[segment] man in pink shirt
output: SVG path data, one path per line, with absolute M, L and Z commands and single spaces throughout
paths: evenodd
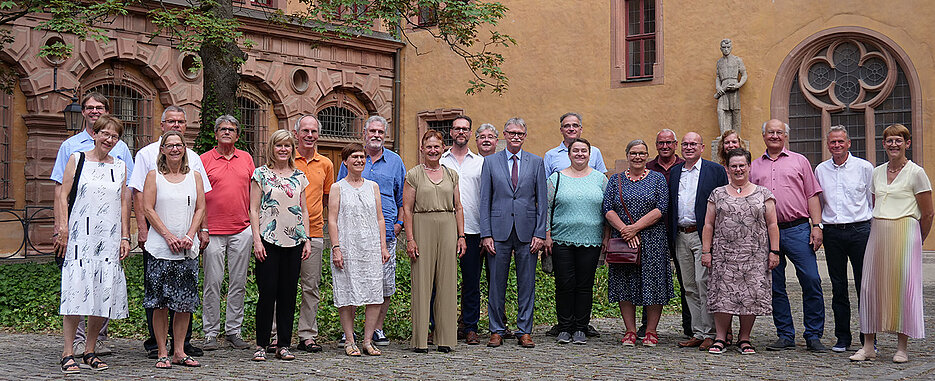
M 775 195 L 776 209 L 780 231 L 780 263 L 772 272 L 772 302 L 774 322 L 779 340 L 767 346 L 767 350 L 795 349 L 795 332 L 785 282 L 785 268 L 787 259 L 793 262 L 803 292 L 804 336 L 808 350 L 822 353 L 827 350 L 820 340 L 823 334 L 825 315 L 823 297 L 815 252 L 822 244 L 821 208 L 819 197 L 822 190 L 807 158 L 785 148 L 789 131 L 788 125 L 778 120 L 774 119 L 763 124 L 762 130 L 767 149 L 765 153 L 751 163 L 750 181 L 767 188 Z
M 240 124 L 233 116 L 223 115 L 216 120 L 214 130 L 218 145 L 200 156 L 213 191 L 205 194 L 206 216 L 199 239 L 208 243 L 204 253 L 203 327 L 205 337 L 204 350 L 214 350 L 220 348 L 217 339 L 220 332 L 220 290 L 224 275 L 225 258 L 229 277 L 229 288 L 227 298 L 225 333 L 227 343 L 238 350 L 251 347 L 240 337 L 244 313 L 245 286 L 253 240 L 249 220 L 249 183 L 255 167 L 253 159 L 248 152 L 234 148 L 240 133 Z

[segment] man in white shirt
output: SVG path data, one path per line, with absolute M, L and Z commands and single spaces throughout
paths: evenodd
M 472 125 L 472 121 L 470 117 L 462 115 L 457 117 L 452 123 L 450 134 L 453 140 L 453 144 L 451 148 L 442 154 L 440 161 L 442 165 L 458 173 L 460 194 L 464 217 L 464 229 L 467 246 L 466 252 L 460 260 L 460 266 L 462 275 L 461 298 L 461 313 L 465 342 L 470 345 L 479 345 L 479 338 L 477 332 L 477 325 L 480 315 L 480 280 L 482 261 L 480 246 L 479 208 L 480 186 L 480 178 L 484 157 L 471 151 L 468 146 L 470 140 Z
M 146 177 L 150 171 L 155 169 L 161 141 L 161 136 L 156 141 L 140 149 L 135 158 L 134 166 L 128 186 L 133 190 L 134 203 L 137 209 L 136 216 L 138 231 L 137 239 L 140 247 L 143 251 L 144 269 L 150 255 L 145 249 L 145 242 L 147 241 L 148 225 L 141 210 L 143 203 L 143 189 Z M 174 129 L 184 135 L 187 124 L 186 112 L 181 107 L 173 105 L 167 107 L 162 114 L 160 126 L 164 133 Z M 187 148 L 187 157 L 190 168 L 201 175 L 205 194 L 211 190 L 211 185 L 199 155 L 189 148 Z M 146 309 L 147 321 L 150 336 L 144 343 L 144 347 L 151 359 L 158 357 L 157 348 L 152 325 L 152 309 Z M 190 345 L 191 333 L 191 318 L 185 340 L 185 353 L 194 356 L 201 356 L 204 352 L 199 348 Z M 204 225 L 199 234 L 200 250 L 204 249 L 209 241 L 207 225 Z
M 827 145 L 832 158 L 821 163 L 815 168 L 815 174 L 823 191 L 820 195 L 826 261 L 832 285 L 832 308 L 834 319 L 836 343 L 831 350 L 837 352 L 846 352 L 851 343 L 851 311 L 848 288 L 847 262 L 850 260 L 855 280 L 855 287 L 859 297 L 864 253 L 869 236 L 872 214 L 872 199 L 871 186 L 873 165 L 865 160 L 849 154 L 851 143 L 845 127 L 838 125 L 830 128 L 827 137 Z

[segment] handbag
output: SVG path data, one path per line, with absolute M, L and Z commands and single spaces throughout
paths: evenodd
M 552 229 L 552 225 L 554 225 L 554 214 L 555 204 L 557 200 L 557 196 L 561 177 L 561 173 L 558 173 L 555 186 L 555 190 L 552 202 L 550 206 L 550 232 Z M 554 270 L 553 262 L 551 255 L 541 255 L 541 265 L 542 271 L 548 274 L 552 274 Z
M 608 240 L 605 250 L 606 255 L 605 260 L 607 263 L 620 264 L 635 264 L 639 266 L 641 257 L 641 247 L 630 247 L 626 240 L 622 238 L 612 238 Z M 634 221 L 627 208 L 623 198 L 622 188 L 622 184 L 619 185 L 619 196 L 621 204 L 629 220 L 632 224 Z

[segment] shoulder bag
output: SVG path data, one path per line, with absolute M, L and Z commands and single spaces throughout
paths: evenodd
M 626 240 L 622 238 L 612 238 L 608 240 L 607 246 L 605 249 L 606 256 L 605 260 L 607 263 L 620 264 L 640 264 L 641 252 L 640 247 L 630 247 Z M 631 224 L 635 222 L 629 212 L 623 199 L 622 180 L 621 178 L 618 183 L 619 185 L 619 196 L 621 204 Z
M 560 173 L 556 172 L 557 173 L 557 177 L 555 185 L 555 190 L 552 202 L 550 205 L 550 225 L 549 230 L 551 231 L 554 225 L 554 216 L 555 204 L 557 200 L 558 191 L 561 177 L 562 177 Z M 542 271 L 548 274 L 552 274 L 554 270 L 553 262 L 551 255 L 541 255 L 541 265 Z

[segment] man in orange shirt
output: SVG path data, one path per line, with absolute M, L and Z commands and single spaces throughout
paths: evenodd
M 326 157 L 317 153 L 317 142 L 319 138 L 320 122 L 312 115 L 302 115 L 296 122 L 293 132 L 296 139 L 297 156 L 295 160 L 296 167 L 304 172 L 309 182 L 305 190 L 309 221 L 308 232 L 312 248 L 312 253 L 308 260 L 302 261 L 300 280 L 302 288 L 302 298 L 298 328 L 299 341 L 297 349 L 312 352 L 320 352 L 322 348 L 316 341 L 318 335 L 317 312 L 320 299 L 319 287 L 322 269 L 323 235 L 323 205 L 328 204 L 328 194 L 334 181 L 333 163 Z

